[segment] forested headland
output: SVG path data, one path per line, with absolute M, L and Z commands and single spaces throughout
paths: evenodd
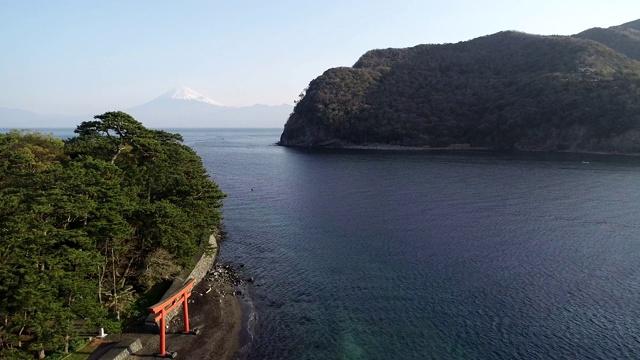
M 311 147 L 344 147 L 354 145 L 380 144 L 440 148 L 475 147 L 497 149 L 640 153 L 640 52 L 640 20 L 607 29 L 592 29 L 573 36 L 543 36 L 507 31 L 454 44 L 420 45 L 411 48 L 374 50 L 365 53 L 353 66 L 330 69 L 312 81 L 302 94 L 285 126 L 279 144 L 286 146 Z
M 199 251 L 207 251 L 208 238 L 220 225 L 223 194 L 209 177 L 198 155 L 183 143 L 180 135 L 147 128 L 124 112 L 108 112 L 81 124 L 75 129 L 76 137 L 63 141 L 46 134 L 16 131 L 0 134 L 0 316 L 0 359 L 27 359 L 65 352 L 79 334 L 95 333 L 101 326 L 109 332 L 119 332 L 127 322 L 143 314 L 150 301 L 148 295 L 157 284 L 170 279 L 191 262 L 192 256 Z

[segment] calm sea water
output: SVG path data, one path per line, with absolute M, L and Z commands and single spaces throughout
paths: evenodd
M 254 339 L 248 346 L 247 359 L 640 359 L 640 159 L 605 156 L 531 154 L 504 155 L 486 154 L 353 151 L 306 151 L 272 146 L 279 138 L 280 130 L 179 130 L 203 159 L 206 167 L 228 196 L 224 211 L 227 240 L 223 245 L 221 260 L 244 265 L 245 276 L 253 276 L 257 281 L 248 287 L 248 301 L 255 310 Z
M 280 131 L 213 131 L 184 134 L 188 144 L 197 150 L 214 178 L 229 195 L 225 205 L 225 224 L 229 239 L 223 248 L 223 260 L 246 264 L 246 272 L 257 279 L 250 291 L 257 313 L 256 336 L 247 358 L 254 359 L 589 359 L 640 358 L 640 164 L 637 159 L 572 155 L 514 155 L 376 152 L 358 151 L 304 151 L 273 146 Z

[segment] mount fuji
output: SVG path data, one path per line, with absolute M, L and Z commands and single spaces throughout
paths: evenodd
M 257 105 L 245 107 L 230 107 L 209 98 L 187 87 L 182 86 L 170 90 L 147 103 L 124 110 L 147 127 L 154 128 L 181 127 L 211 127 L 244 128 L 250 127 L 263 128 L 275 128 L 283 127 L 294 107 L 286 104 L 277 106 Z
M 293 110 L 293 106 L 285 104 L 276 106 L 258 105 L 243 107 L 231 107 L 209 98 L 187 87 L 182 86 L 170 90 L 147 103 L 123 110 L 131 115 L 145 126 L 151 128 L 282 128 Z M 0 128 L 41 128 L 74 127 L 85 121 L 91 121 L 94 115 L 106 112 L 101 111 L 94 114 L 67 116 L 38 114 L 24 110 L 0 107 Z
M 221 103 L 211 99 L 189 88 L 184 86 L 180 86 L 170 90 L 161 96 L 160 98 L 180 100 L 192 100 L 207 103 L 212 105 L 221 106 L 226 106 Z

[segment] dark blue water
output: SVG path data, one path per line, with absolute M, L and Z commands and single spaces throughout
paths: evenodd
M 304 151 L 272 146 L 278 139 L 280 130 L 182 130 L 186 143 L 200 154 L 209 172 L 228 195 L 224 211 L 227 239 L 222 248 L 221 260 L 245 265 L 246 275 L 257 279 L 247 290 L 256 309 L 255 337 L 249 347 L 248 359 L 640 359 L 640 159 L 605 156 L 525 154 L 516 155 L 353 151 Z
M 225 203 L 225 226 L 229 237 L 223 247 L 223 260 L 246 264 L 247 271 L 258 280 L 250 290 L 257 312 L 256 337 L 249 354 L 249 359 L 603 359 L 640 357 L 640 235 L 640 168 L 638 159 L 573 155 L 514 155 L 332 151 L 303 151 L 271 146 L 278 139 L 279 131 L 213 131 L 183 134 L 202 157 L 213 177 L 229 195 Z

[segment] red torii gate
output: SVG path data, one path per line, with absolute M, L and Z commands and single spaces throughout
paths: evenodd
M 159 326 L 160 334 L 160 352 L 158 355 L 162 357 L 176 357 L 176 352 L 167 354 L 165 348 L 166 340 L 165 336 L 166 320 L 166 315 L 178 306 L 183 305 L 184 329 L 184 334 L 195 334 L 195 332 L 190 331 L 189 327 L 188 308 L 188 303 L 187 299 L 191 296 L 191 291 L 193 288 L 195 283 L 194 279 L 189 279 L 183 286 L 170 297 L 149 307 L 147 310 L 157 316 L 154 319 L 157 324 L 160 320 Z

